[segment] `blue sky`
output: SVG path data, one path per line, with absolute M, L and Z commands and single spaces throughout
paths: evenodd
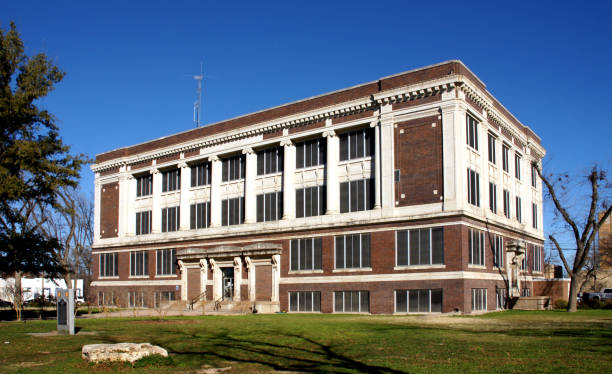
M 78 153 L 95 154 L 192 128 L 192 106 L 196 96 L 196 84 L 191 76 L 199 72 L 200 60 L 204 63 L 203 119 L 206 124 L 447 60 L 460 59 L 487 84 L 488 89 L 520 120 L 540 135 L 548 153 L 546 166 L 553 171 L 584 173 L 594 161 L 611 167 L 610 107 L 608 90 L 612 85 L 612 2 L 517 1 L 513 2 L 415 2 L 329 1 L 287 2 L 125 1 L 84 2 L 15 1 L 3 3 L 0 25 L 6 29 L 10 20 L 16 21 L 29 53 L 46 52 L 67 74 L 64 80 L 43 104 L 58 117 L 63 139 Z M 89 168 L 83 172 L 83 190 L 93 190 L 93 176 Z

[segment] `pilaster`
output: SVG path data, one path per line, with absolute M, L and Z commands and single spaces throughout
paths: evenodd
M 442 115 L 442 122 L 443 130 L 442 139 L 444 148 L 443 157 L 444 192 L 443 196 L 444 200 L 444 210 L 456 210 L 461 209 L 463 200 L 466 200 L 465 195 L 467 188 L 463 188 L 464 184 L 464 177 L 466 174 L 463 143 L 465 142 L 465 118 L 466 112 L 457 101 L 453 101 L 441 107 Z M 484 178 L 481 178 L 481 193 L 483 190 L 482 185 Z M 481 200 L 481 206 L 485 202 Z
M 283 220 L 290 220 L 295 218 L 295 194 L 294 181 L 295 175 L 296 153 L 295 145 L 288 139 L 282 141 L 280 145 L 284 147 L 284 159 L 283 182 Z
M 151 222 L 152 226 L 151 233 L 160 233 L 161 229 L 161 210 L 160 206 L 161 198 L 162 180 L 162 176 L 158 168 L 151 171 L 153 175 L 152 208 L 152 215 Z
M 240 257 L 234 257 L 233 262 L 234 260 L 234 288 L 233 301 L 237 302 L 241 301 L 241 294 L 242 272 L 242 261 Z
M 280 273 L 280 255 L 272 255 L 272 293 L 271 302 L 279 302 L 279 295 Z
M 135 203 L 137 188 L 137 182 L 133 175 L 129 174 L 128 177 L 128 185 L 127 206 L 126 221 L 125 228 L 125 232 L 127 236 L 135 236 L 135 226 L 134 222 L 135 216 Z
M 323 133 L 323 137 L 327 139 L 326 186 L 326 203 L 327 209 L 326 214 L 335 214 L 339 213 L 339 190 L 338 175 L 339 148 L 339 138 L 333 130 L 328 130 Z
M 211 178 L 210 201 L 210 208 L 211 212 L 210 227 L 217 227 L 221 226 L 221 210 L 220 189 L 222 166 L 221 162 L 218 157 L 219 156 L 214 155 L 209 158 L 211 162 Z
M 381 153 L 380 140 L 380 126 L 377 120 L 370 123 L 370 127 L 374 128 L 374 138 L 375 146 L 374 163 L 373 161 L 375 184 L 374 191 L 375 195 L 374 204 L 374 209 L 381 209 L 381 166 L 380 157 Z
M 250 257 L 246 256 L 245 258 L 245 262 L 247 267 L 248 277 L 248 285 L 249 301 L 254 302 L 256 299 L 256 275 L 255 266 L 253 262 L 251 261 Z
M 244 189 L 245 218 L 244 223 L 252 223 L 256 222 L 256 202 L 254 186 L 255 177 L 257 172 L 257 156 L 252 148 L 247 148 L 242 151 L 246 159 L 245 172 Z
M 200 295 L 204 294 L 206 293 L 206 289 L 208 277 L 208 264 L 206 260 L 202 258 L 199 262 L 200 268 Z M 201 300 L 206 300 L 207 298 L 207 294 L 206 296 Z
M 101 208 L 100 210 L 101 204 L 101 185 L 99 180 L 100 176 L 100 173 L 95 173 L 94 186 L 94 200 L 95 198 L 94 207 L 94 236 L 93 240 L 95 244 L 100 238 L 100 216 Z
M 216 301 L 222 298 L 222 273 L 220 267 L 216 263 L 215 259 L 209 259 L 211 268 L 213 272 L 213 301 Z
M 180 206 L 180 225 L 179 229 L 183 231 L 189 230 L 190 226 L 190 218 L 189 195 L 189 190 L 191 182 L 191 168 L 183 161 L 179 166 L 181 175 Z
M 122 166 L 120 175 L 118 183 L 119 187 L 119 205 L 118 228 L 118 237 L 125 237 L 126 233 L 127 220 L 128 216 L 127 216 L 129 193 L 129 181 L 128 176 L 125 171 L 125 166 Z
M 187 270 L 182 260 L 177 260 L 178 264 L 181 275 L 181 301 L 187 301 Z
M 392 104 L 385 104 L 380 107 L 380 147 L 386 151 L 381 154 L 380 167 L 381 179 L 381 204 L 383 209 L 389 209 L 395 207 L 394 173 L 394 151 L 393 136 L 394 130 L 393 125 Z

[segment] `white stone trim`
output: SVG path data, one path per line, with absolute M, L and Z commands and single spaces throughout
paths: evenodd
M 141 280 L 135 281 L 102 281 L 104 280 L 93 281 L 90 285 L 94 287 L 107 286 L 160 286 L 177 285 L 181 285 L 181 279 L 176 280 L 147 280 L 145 284 L 145 282 Z
M 408 273 L 369 274 L 363 275 L 344 275 L 324 276 L 302 277 L 285 277 L 280 279 L 280 284 L 299 284 L 322 283 L 360 283 L 375 282 L 418 281 L 441 280 L 485 280 L 504 281 L 503 275 L 492 273 L 486 273 L 463 271 L 453 271 L 451 272 L 430 272 Z M 532 276 L 525 276 L 523 281 L 531 281 Z

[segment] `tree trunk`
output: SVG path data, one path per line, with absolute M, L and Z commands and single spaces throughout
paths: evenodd
M 14 308 L 16 313 L 16 317 L 17 321 L 21 321 L 21 314 L 23 302 L 22 293 L 22 285 L 21 280 L 22 274 L 20 271 L 16 271 L 18 272 L 15 272 L 15 278 L 14 303 Z
M 578 278 L 578 274 L 574 273 L 570 278 L 571 279 L 570 284 L 568 307 L 567 311 L 570 312 L 576 312 L 577 310 L 577 296 L 580 285 L 580 282 Z

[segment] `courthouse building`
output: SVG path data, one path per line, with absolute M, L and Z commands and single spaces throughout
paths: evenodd
M 201 127 L 97 155 L 95 165 L 95 229 L 92 295 L 99 304 L 113 304 L 126 307 L 155 307 L 165 299 L 187 304 L 203 301 L 232 305 L 248 303 L 260 312 L 391 313 L 481 312 L 505 307 L 512 252 L 505 250 L 510 242 L 527 248 L 520 264 L 520 293 L 532 296 L 534 281 L 543 277 L 542 185 L 530 163 L 540 163 L 545 154 L 539 136 L 514 117 L 486 88 L 485 84 L 460 61 L 448 61 Z

